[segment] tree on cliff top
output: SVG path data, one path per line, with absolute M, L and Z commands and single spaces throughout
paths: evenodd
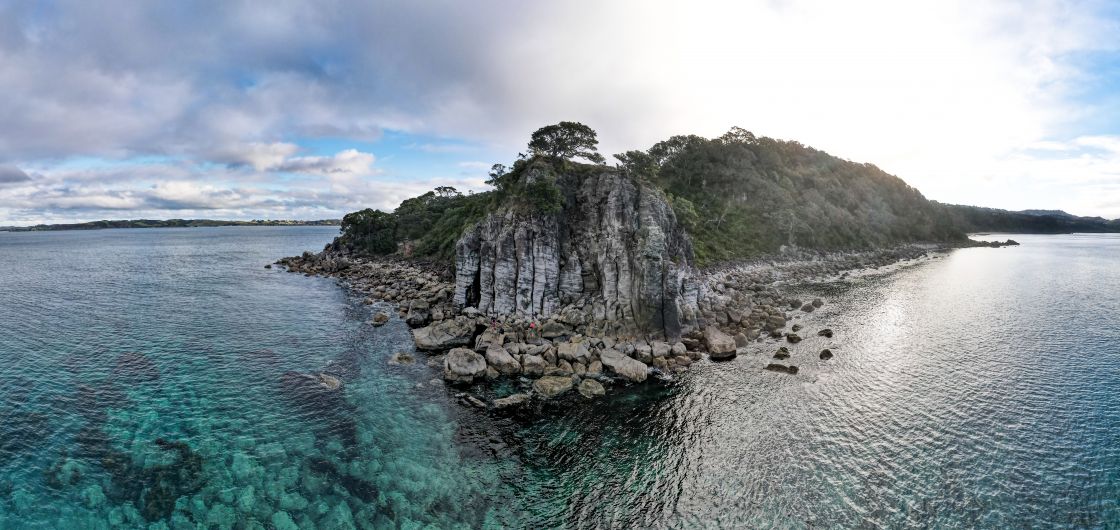
M 533 133 L 528 147 L 533 154 L 563 159 L 577 158 L 583 158 L 593 163 L 601 164 L 605 161 L 602 155 L 597 152 L 597 133 L 589 127 L 579 122 L 562 121 L 560 123 L 543 127 Z

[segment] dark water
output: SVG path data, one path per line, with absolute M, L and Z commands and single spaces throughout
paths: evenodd
M 1120 239 L 1113 236 L 1018 236 L 1020 248 L 962 250 L 891 273 L 807 288 L 804 295 L 825 297 L 825 308 L 799 319 L 809 338 L 791 348 L 798 376 L 760 371 L 776 344 L 757 344 L 757 353 L 719 364 L 701 363 L 675 383 L 611 392 L 603 402 L 551 409 L 538 419 L 494 417 L 459 405 L 423 361 L 411 366 L 388 366 L 389 355 L 412 349 L 408 331 L 399 320 L 379 329 L 366 325 L 371 310 L 330 281 L 262 269 L 277 257 L 321 248 L 335 233 L 328 227 L 235 228 L 0 234 L 0 528 L 474 528 L 479 527 L 1116 528 L 1120 518 Z M 322 370 L 345 373 L 344 400 L 320 399 L 302 392 L 284 372 Z M 823 346 L 836 352 L 830 362 L 816 359 Z M 831 340 L 814 335 L 824 325 L 837 332 Z

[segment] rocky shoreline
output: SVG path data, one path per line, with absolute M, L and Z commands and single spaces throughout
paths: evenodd
M 610 327 L 596 320 L 593 307 L 568 307 L 545 318 L 535 319 L 522 315 L 487 315 L 475 307 L 461 307 L 455 300 L 455 276 L 444 266 L 398 258 L 363 258 L 331 250 L 278 260 L 288 272 L 336 277 L 369 305 L 377 303 L 395 305 L 396 315 L 412 328 L 416 350 L 428 354 L 428 365 L 441 370 L 444 382 L 465 390 L 459 396 L 466 404 L 496 410 L 519 409 L 576 399 L 594 399 L 621 387 L 655 381 L 669 381 L 696 362 L 720 362 L 746 353 L 750 344 L 769 341 L 778 349 L 763 370 L 794 375 L 799 368 L 789 362 L 789 350 L 780 344 L 801 342 L 801 332 L 833 337 L 832 329 L 804 330 L 793 322 L 796 315 L 813 312 L 825 303 L 822 299 L 801 300 L 783 294 L 803 285 L 853 277 L 935 256 L 949 247 L 933 245 L 908 245 L 885 250 L 831 253 L 795 251 L 764 259 L 709 269 L 698 274 L 696 327 L 675 340 L 658 333 L 601 333 Z M 517 389 L 513 394 L 486 399 L 488 382 L 510 378 Z M 396 365 L 415 362 L 410 352 L 399 352 L 387 361 Z M 386 311 L 376 311 L 369 325 L 382 326 L 393 318 Z M 832 359 L 833 353 L 828 348 L 819 353 L 820 360 Z

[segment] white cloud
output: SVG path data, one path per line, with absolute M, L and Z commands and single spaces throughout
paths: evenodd
M 365 153 L 354 149 L 348 149 L 331 156 L 308 156 L 291 158 L 282 163 L 269 168 L 276 171 L 325 175 L 341 174 L 346 175 L 369 175 L 373 170 L 372 166 L 375 161 L 375 156 L 369 153 Z

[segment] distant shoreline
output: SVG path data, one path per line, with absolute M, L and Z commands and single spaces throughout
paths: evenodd
M 153 220 L 141 219 L 139 220 L 107 220 L 68 224 L 43 224 L 31 226 L 0 226 L 0 232 L 62 231 L 79 230 L 94 230 L 140 228 L 185 228 L 208 227 L 237 226 L 338 226 L 342 223 L 340 219 L 313 220 L 309 221 L 295 220 L 264 220 L 242 221 L 198 219 L 187 219 Z

